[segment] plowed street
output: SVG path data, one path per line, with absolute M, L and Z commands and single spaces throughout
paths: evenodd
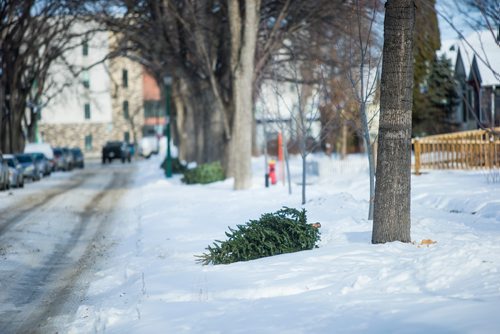
M 40 182 L 29 184 L 22 191 L 0 192 L 0 333 L 50 332 L 55 318 L 61 320 L 72 316 L 82 299 L 89 282 L 84 278 L 99 264 L 99 260 L 113 243 L 109 236 L 113 228 L 114 205 L 125 192 L 135 166 L 131 164 L 116 163 L 104 166 L 90 162 L 85 170 L 77 170 L 67 173 L 56 173 Z

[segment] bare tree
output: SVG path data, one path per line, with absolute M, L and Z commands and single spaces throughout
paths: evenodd
M 373 120 L 378 115 L 374 114 L 370 115 L 367 109 L 370 103 L 376 104 L 377 89 L 379 88 L 379 63 L 381 59 L 380 51 L 378 47 L 375 29 L 379 4 L 378 0 L 369 1 L 370 6 L 366 6 L 366 1 L 354 0 L 355 10 L 353 20 L 357 24 L 353 24 L 351 38 L 349 41 L 349 67 L 348 76 L 351 83 L 355 98 L 358 103 L 359 113 L 361 121 L 361 133 L 366 149 L 368 161 L 370 186 L 368 219 L 373 221 L 373 214 L 375 190 L 375 168 L 374 145 L 376 138 L 371 138 L 370 130 Z
M 105 8 L 100 9 L 105 13 L 104 17 L 109 28 L 123 34 L 122 46 L 128 57 L 140 62 L 153 74 L 158 83 L 162 84 L 164 75 L 171 75 L 178 83 L 174 85 L 177 120 L 194 127 L 186 130 L 192 131 L 191 136 L 180 136 L 179 140 L 191 140 L 191 146 L 196 148 L 195 159 L 200 163 L 218 160 L 223 161 L 228 175 L 235 177 L 235 189 L 243 189 L 249 187 L 250 174 L 252 95 L 255 48 L 259 23 L 260 1 L 245 1 L 241 7 L 239 1 L 229 1 L 225 4 L 212 1 L 149 1 L 140 2 L 116 1 L 114 2 L 125 9 L 125 16 L 117 17 Z M 181 148 L 189 146 L 182 143 Z
M 348 141 L 350 137 L 357 135 L 358 131 L 361 127 L 359 123 L 359 110 L 358 102 L 355 98 L 351 83 L 348 78 L 346 73 L 348 65 L 343 65 L 339 68 L 336 68 L 334 72 L 328 74 L 328 78 L 323 78 L 325 90 L 325 93 L 320 106 L 321 128 L 322 133 L 321 137 L 322 141 L 322 146 L 326 154 L 329 155 L 335 150 L 339 155 L 340 159 L 344 159 L 347 155 L 349 147 Z
M 494 39 L 500 32 L 500 2 L 493 0 L 454 0 L 454 7 L 458 10 L 460 14 L 466 18 L 465 21 L 473 30 L 485 29 L 490 30 Z M 500 45 L 500 41 L 496 42 Z
M 381 105 L 379 129 L 377 165 L 376 170 L 377 179 L 375 192 L 374 215 L 372 238 L 372 243 L 382 243 L 394 241 L 411 242 L 410 232 L 411 224 L 410 214 L 411 162 L 411 124 L 413 73 L 413 36 L 415 17 L 415 5 L 414 0 L 389 0 L 386 4 L 384 27 L 384 39 L 381 84 Z
M 244 1 L 244 8 L 240 8 L 239 0 L 229 0 L 228 7 L 229 19 L 231 35 L 231 68 L 233 68 L 232 90 L 234 97 L 234 111 L 232 128 L 233 138 L 230 143 L 229 161 L 227 171 L 228 174 L 235 177 L 234 189 L 248 189 L 251 185 L 251 171 L 252 133 L 251 129 L 253 106 L 253 81 L 255 54 L 257 42 L 257 33 L 259 24 L 260 6 L 260 0 L 248 0 Z
M 309 145 L 309 140 L 312 139 L 312 145 L 317 142 L 312 133 L 312 127 L 315 121 L 319 120 L 319 102 L 322 91 L 318 84 L 314 85 L 302 83 L 300 82 L 302 78 L 313 82 L 314 70 L 300 66 L 300 63 L 290 62 L 290 70 L 291 76 L 297 78 L 292 84 L 294 92 L 297 98 L 296 103 L 291 109 L 291 116 L 295 123 L 297 132 L 296 141 L 298 143 L 300 156 L 302 161 L 302 176 L 301 183 L 302 205 L 306 204 L 307 170 L 307 157 L 314 148 Z
M 80 19 L 79 10 L 82 2 L 69 0 L 64 2 L 50 1 L 46 2 L 5 0 L 0 3 L 0 62 L 0 149 L 6 152 L 15 152 L 23 150 L 25 140 L 29 139 L 34 140 L 36 121 L 39 116 L 40 107 L 43 103 L 42 96 L 49 83 L 49 69 L 52 63 L 61 56 L 68 49 L 77 46 L 69 41 L 75 39 L 75 34 L 69 28 L 74 22 Z M 28 106 L 29 113 L 25 114 Z
M 266 179 L 268 176 L 267 172 L 268 164 L 268 152 L 267 148 L 268 144 L 268 132 L 277 132 L 282 135 L 282 148 L 284 155 L 284 160 L 286 168 L 286 172 L 288 188 L 288 193 L 292 195 L 291 177 L 289 164 L 288 139 L 291 133 L 290 116 L 290 110 L 287 105 L 282 102 L 284 101 L 279 84 L 275 81 L 270 81 L 262 84 L 267 87 L 269 85 L 272 91 L 272 98 L 269 94 L 263 97 L 262 91 L 258 96 L 261 113 L 260 115 L 263 126 L 264 138 L 264 151 L 265 157 Z M 271 121 L 271 125 L 266 124 Z M 277 151 L 281 148 L 277 146 Z M 283 110 L 282 105 L 285 109 L 287 110 Z
M 328 133 L 324 131 L 315 131 L 314 126 L 320 126 L 320 101 L 330 94 L 325 86 L 327 83 L 322 66 L 318 65 L 316 68 L 312 68 L 297 60 L 289 61 L 276 70 L 276 77 L 294 78 L 294 82 L 281 82 L 276 79 L 268 83 L 276 100 L 275 107 L 276 114 L 269 113 L 276 123 L 279 130 L 283 135 L 283 143 L 288 176 L 289 190 L 291 194 L 290 181 L 290 175 L 288 163 L 288 138 L 293 145 L 297 145 L 302 164 L 301 185 L 302 204 L 306 204 L 307 174 L 307 158 L 310 153 L 319 149 L 319 144 Z M 333 129 L 332 124 L 337 118 L 331 118 L 321 124 L 322 128 Z M 337 108 L 334 113 L 338 114 L 342 112 L 341 108 Z M 269 109 L 266 100 L 261 102 Z
M 108 25 L 112 29 L 124 32 L 123 46 L 130 51 L 129 55 L 144 64 L 155 76 L 160 84 L 164 75 L 168 73 L 181 82 L 176 106 L 182 106 L 181 117 L 185 123 L 194 126 L 192 136 L 193 146 L 197 148 L 196 161 L 201 162 L 223 160 L 228 176 L 235 176 L 235 190 L 249 187 L 250 169 L 252 121 L 252 106 L 258 87 L 274 55 L 282 50 L 284 41 L 304 37 L 297 33 L 313 25 L 334 22 L 331 17 L 341 17 L 342 10 L 347 10 L 348 6 L 342 3 L 323 0 L 312 3 L 295 0 L 265 1 L 217 1 L 213 0 L 193 1 L 156 1 L 150 0 L 136 3 L 123 0 L 113 0 L 114 4 L 124 8 L 124 15 L 118 18 L 112 11 L 103 8 Z

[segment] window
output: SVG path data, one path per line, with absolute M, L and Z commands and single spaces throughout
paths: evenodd
M 130 141 L 130 134 L 127 130 L 127 132 L 124 132 L 124 141 L 127 143 L 131 142 Z
M 90 86 L 90 78 L 89 71 L 87 70 L 83 70 L 82 73 L 82 83 L 85 88 L 89 88 Z
M 85 136 L 85 144 L 84 146 L 86 151 L 88 151 L 92 150 L 92 139 L 93 139 L 91 134 Z
M 123 69 L 122 72 L 122 86 L 125 88 L 129 87 L 128 86 L 128 71 L 125 69 Z
M 89 52 L 89 48 L 88 41 L 83 41 L 82 48 L 82 55 L 84 56 L 88 56 Z
M 160 101 L 151 100 L 148 100 L 144 101 L 144 117 L 148 118 L 153 117 L 157 117 L 162 114 L 161 113 L 161 105 Z
M 85 119 L 89 119 L 91 118 L 91 114 L 90 105 L 89 103 L 85 103 L 84 108 L 84 113 Z
M 124 102 L 123 100 L 123 114 L 125 119 L 129 119 L 129 103 L 126 99 Z

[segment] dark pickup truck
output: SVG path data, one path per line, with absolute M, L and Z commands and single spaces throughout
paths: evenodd
M 107 160 L 110 164 L 113 159 L 121 159 L 122 163 L 125 163 L 125 161 L 131 162 L 131 153 L 126 143 L 121 141 L 108 141 L 102 149 L 102 163 L 105 164 Z

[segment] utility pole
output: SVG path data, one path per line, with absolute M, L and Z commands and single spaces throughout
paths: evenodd
M 172 170 L 171 147 L 171 129 L 170 104 L 171 93 L 172 77 L 167 75 L 164 78 L 165 95 L 166 109 L 166 115 L 165 134 L 167 138 L 167 153 L 165 163 L 165 175 L 168 179 L 172 177 Z

